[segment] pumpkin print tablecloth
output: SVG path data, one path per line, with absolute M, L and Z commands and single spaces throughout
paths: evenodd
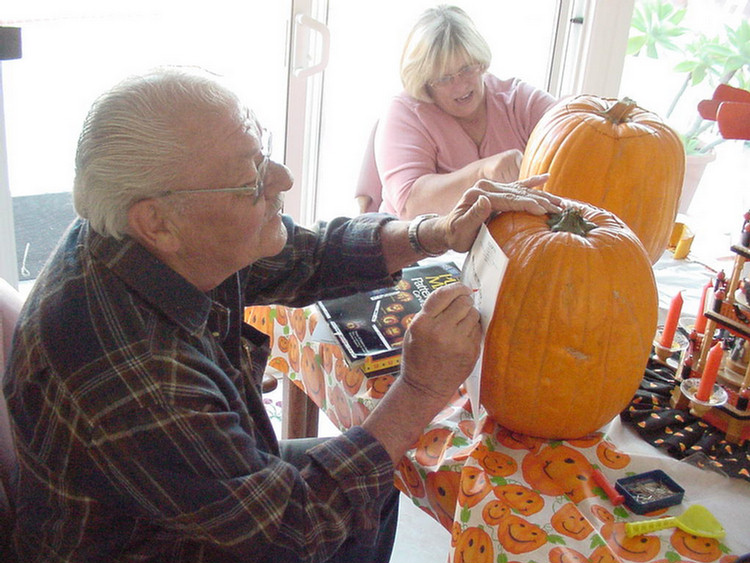
M 461 390 L 435 419 L 397 467 L 395 483 L 417 506 L 441 523 L 451 535 L 449 563 L 510 563 L 516 561 L 560 563 L 672 562 L 685 561 L 729 563 L 748 547 L 730 534 L 722 540 L 694 537 L 676 528 L 630 538 L 625 535 L 625 523 L 659 515 L 638 516 L 623 505 L 614 506 L 601 487 L 592 480 L 592 470 L 599 469 L 610 481 L 654 469 L 654 458 L 630 455 L 614 444 L 604 430 L 577 440 L 552 441 L 515 434 L 483 416 L 476 421 L 467 395 Z M 339 428 L 344 429 L 360 423 L 387 391 L 395 376 L 364 377 L 360 370 L 348 368 L 337 345 L 310 340 L 318 318 L 314 308 L 255 307 L 248 310 L 245 320 L 272 335 L 272 355 L 268 368 L 277 370 L 298 384 Z M 684 504 L 661 512 L 666 515 L 678 515 L 690 501 L 687 492 Z M 750 510 L 750 485 L 743 500 Z

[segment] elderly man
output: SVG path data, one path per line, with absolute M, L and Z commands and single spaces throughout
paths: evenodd
M 257 389 L 268 354 L 268 338 L 241 322 L 245 305 L 279 303 L 293 306 L 393 283 L 402 268 L 426 255 L 447 250 L 467 251 L 482 222 L 494 211 L 520 210 L 537 214 L 559 210 L 559 200 L 520 184 L 472 189 L 449 215 L 405 223 L 383 213 L 338 219 L 306 230 L 282 214 L 282 193 L 292 187 L 290 172 L 269 159 L 260 122 L 231 92 L 205 73 L 169 68 L 125 80 L 95 102 L 84 125 L 77 150 L 74 201 L 80 218 L 70 227 L 30 295 L 21 318 L 5 385 L 19 455 L 16 544 L 21 561 L 193 561 L 388 561 L 393 540 L 397 494 L 392 486 L 394 466 L 471 370 L 479 352 L 480 324 L 468 288 L 457 283 L 433 294 L 406 334 L 401 376 L 364 424 L 302 452 L 293 444 L 277 443 Z

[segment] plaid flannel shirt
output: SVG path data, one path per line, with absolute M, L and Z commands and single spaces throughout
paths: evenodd
M 201 292 L 131 239 L 101 238 L 81 219 L 73 224 L 33 288 L 18 324 L 14 348 L 4 384 L 19 455 L 16 540 L 22 561 L 161 561 L 267 561 L 270 549 L 296 553 L 301 561 L 322 561 L 350 537 L 372 542 L 376 528 L 371 504 L 392 485 L 393 467 L 384 449 L 361 428 L 355 428 L 309 452 L 310 463 L 300 471 L 278 459 L 278 446 L 258 389 L 268 352 L 267 337 L 242 322 L 243 307 L 249 304 L 276 303 L 299 306 L 321 299 L 392 283 L 385 267 L 380 244 L 380 226 L 393 217 L 373 215 L 319 224 L 306 230 L 283 218 L 290 236 L 283 252 L 237 273 L 209 293 Z M 240 334 L 251 342 L 252 374 L 240 371 Z

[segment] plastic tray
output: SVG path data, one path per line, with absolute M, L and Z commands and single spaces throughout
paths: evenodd
M 618 479 L 615 483 L 615 489 L 624 496 L 626 506 L 633 512 L 637 514 L 644 514 L 682 503 L 685 490 L 680 486 L 664 472 L 660 470 L 654 470 L 624 478 Z

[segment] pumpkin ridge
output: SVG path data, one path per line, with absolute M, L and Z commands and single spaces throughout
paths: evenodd
M 599 339 L 599 334 L 591 330 L 591 323 L 597 316 L 593 310 L 593 300 L 586 299 L 581 301 L 586 305 L 585 311 L 572 311 L 580 320 L 581 328 L 577 335 L 572 331 L 570 335 L 570 344 L 581 356 L 573 369 L 582 370 L 588 365 L 599 365 L 602 361 L 597 361 L 596 354 L 591 353 L 591 348 L 596 346 L 591 342 Z M 573 430 L 568 426 L 570 421 L 575 417 L 591 421 L 595 416 L 591 399 L 594 394 L 590 384 L 581 389 L 577 389 L 566 398 L 570 415 L 566 417 L 565 423 L 559 431 L 567 433 Z M 581 267 L 581 274 L 585 275 L 585 279 L 579 279 L 579 285 L 584 288 L 596 289 L 597 293 L 601 293 L 595 285 L 591 283 L 591 273 L 601 271 L 601 269 L 592 269 L 592 262 L 601 256 L 599 252 L 592 252 L 593 245 L 596 241 L 592 240 L 590 245 L 580 248 L 577 257 L 585 263 L 585 267 Z M 600 238 L 599 233 L 595 232 L 590 236 Z
M 529 228 L 518 231 L 517 238 L 523 238 L 523 242 L 520 245 L 520 250 L 516 264 L 517 273 L 520 274 L 520 266 L 529 263 L 530 257 L 534 255 L 536 251 L 536 247 L 539 243 L 532 239 L 532 233 L 527 232 L 533 230 Z M 521 298 L 514 303 L 513 325 L 510 330 L 512 334 L 519 334 L 520 328 L 526 321 L 522 308 L 524 303 L 529 302 L 529 299 L 533 299 L 533 285 L 529 284 L 523 284 L 523 290 L 520 294 Z M 517 363 L 519 359 L 515 357 L 514 350 L 511 349 L 507 355 L 504 363 L 506 368 Z M 534 267 L 530 275 L 531 279 L 535 279 L 540 273 L 538 272 L 539 266 L 536 262 L 532 262 Z M 513 388 L 518 382 L 511 379 L 505 387 L 505 391 L 517 392 Z M 526 276 L 517 275 L 515 281 L 516 285 L 520 279 Z M 529 360 L 525 358 L 520 358 L 522 364 L 526 364 Z M 542 362 L 544 358 L 538 357 L 536 362 Z M 528 338 L 528 334 L 523 335 Z
M 520 332 L 525 319 L 521 309 L 531 293 L 531 286 L 523 284 L 519 286 L 519 282 L 522 278 L 520 264 L 527 264 L 529 256 L 534 255 L 534 249 L 528 247 L 532 245 L 533 225 L 519 224 L 521 216 L 517 212 L 506 213 L 508 223 L 507 232 L 513 233 L 505 243 L 501 245 L 505 250 L 512 245 L 516 249 L 515 256 L 509 263 L 504 282 L 501 287 L 494 315 L 486 334 L 499 330 L 505 333 L 516 334 Z M 489 379 L 494 387 L 501 387 L 497 390 L 501 395 L 512 394 L 513 381 L 499 382 L 498 372 L 506 372 L 515 361 L 511 349 L 503 350 L 489 349 L 485 346 L 483 365 L 495 357 L 498 368 Z M 505 292 L 514 294 L 518 292 L 519 298 L 511 301 L 501 299 Z M 483 384 L 480 391 L 480 397 L 487 392 L 487 387 Z M 533 275 L 538 275 L 535 270 Z
M 550 361 L 548 349 L 540 348 L 535 356 L 534 365 L 526 365 L 535 377 L 537 389 L 545 389 L 536 396 L 536 400 L 525 409 L 527 414 L 534 413 L 534 416 L 544 417 L 546 409 L 543 403 L 540 407 L 539 402 L 546 397 L 555 396 L 555 386 L 553 378 L 549 378 L 550 384 L 543 385 L 544 381 L 538 377 L 540 373 L 547 371 L 545 367 Z M 544 335 L 535 331 L 534 340 L 545 342 L 549 342 L 555 329 L 554 322 L 554 303 L 550 299 L 543 301 L 543 308 L 536 317 L 537 326 L 546 326 L 546 331 Z M 563 261 L 556 255 L 554 264 L 538 259 L 534 261 L 535 268 L 529 279 L 535 280 L 547 278 L 552 279 L 557 279 L 563 267 Z M 556 244 L 556 236 L 545 237 L 550 240 L 544 246 L 545 255 L 551 251 L 550 245 Z M 513 420 L 513 430 L 517 428 L 517 421 Z M 525 401 L 528 401 L 528 395 L 521 393 Z M 528 285 L 529 289 L 536 286 Z
M 555 362 L 555 358 L 550 358 L 550 353 L 544 353 L 543 361 L 539 369 L 543 369 L 545 364 L 549 362 L 553 362 L 557 369 L 553 368 L 551 370 L 555 378 L 549 393 L 540 393 L 539 398 L 547 397 L 548 400 L 553 397 L 556 399 L 560 396 L 560 385 L 555 383 L 565 376 L 564 370 L 565 366 L 560 364 L 559 360 Z M 548 279 L 561 279 L 566 263 L 562 252 L 555 252 L 555 257 L 557 261 L 554 277 L 548 277 Z M 548 322 L 547 332 L 544 336 L 543 342 L 548 342 L 553 341 L 554 335 L 559 331 L 559 326 L 555 326 L 556 323 Z M 550 311 L 550 317 L 554 320 L 554 303 L 548 299 L 548 308 Z M 565 349 L 563 358 L 566 359 L 572 355 Z M 569 395 L 563 398 L 567 405 L 571 404 Z M 569 307 L 572 300 L 568 299 L 565 307 Z M 562 237 L 556 237 L 556 243 L 559 243 Z M 544 265 L 545 261 L 539 260 L 540 265 Z M 551 405 L 548 401 L 547 408 Z
M 605 369 L 604 366 L 610 365 L 613 340 L 614 327 L 614 323 L 605 323 L 607 330 L 607 338 L 604 339 L 605 343 L 603 350 L 602 349 L 601 369 Z M 597 393 L 596 394 L 601 401 L 607 396 L 608 374 L 604 374 L 604 376 L 600 379 Z M 604 294 L 611 294 L 614 290 L 610 279 L 608 279 L 607 290 Z M 594 418 L 598 421 L 601 417 L 602 408 L 601 403 L 595 414 Z M 597 257 L 599 262 L 605 262 L 600 253 Z M 614 316 L 611 311 L 606 316 L 610 318 Z M 611 249 L 611 245 L 608 245 L 605 250 L 607 252 Z M 602 424 L 596 424 L 597 428 Z M 598 270 L 589 270 L 592 271 L 600 271 Z M 611 401 L 607 401 L 609 404 Z

